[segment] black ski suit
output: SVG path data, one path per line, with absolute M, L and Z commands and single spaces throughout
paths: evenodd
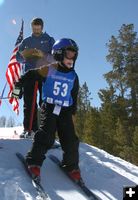
M 28 70 L 32 69 L 35 69 L 37 65 L 37 60 L 33 59 L 35 58 L 25 61 L 21 54 L 21 53 L 23 50 L 32 48 L 36 48 L 40 50 L 45 54 L 51 53 L 51 50 L 55 40 L 45 32 L 46 33 L 42 33 L 40 36 L 36 36 L 33 34 L 30 36 L 24 39 L 19 47 L 19 50 L 16 55 L 16 58 L 19 63 L 23 63 L 25 64 L 24 68 L 25 74 Z M 30 128 L 30 119 L 32 110 L 32 106 L 34 95 L 34 89 L 36 80 L 34 76 L 33 78 L 33 72 L 31 77 L 30 75 L 31 73 L 30 71 L 28 79 L 27 77 L 26 80 L 27 81 L 23 84 L 23 88 L 24 106 L 24 118 L 23 123 L 24 127 L 24 131 L 31 131 L 32 129 L 35 133 L 36 130 L 38 130 L 37 119 L 37 102 L 36 100 L 32 124 L 32 128 L 31 126 Z M 42 85 L 41 78 L 39 79 L 37 79 L 38 83 L 39 94 L 40 98 L 39 105 L 40 105 L 42 101 L 41 98 L 41 89 Z
M 62 107 L 61 110 L 60 114 L 58 115 L 53 114 L 53 110 L 55 106 L 54 104 L 50 104 L 44 102 L 41 107 L 41 114 L 40 121 L 41 119 L 39 130 L 35 133 L 33 145 L 31 149 L 28 153 L 26 157 L 26 160 L 29 165 L 35 164 L 41 166 L 45 157 L 45 155 L 48 149 L 50 149 L 53 144 L 55 139 L 55 135 L 56 131 L 57 131 L 63 152 L 63 163 L 68 166 L 68 170 L 76 169 L 78 168 L 79 156 L 78 150 L 79 146 L 79 141 L 77 135 L 76 137 L 72 115 L 76 114 L 77 106 L 77 98 L 79 87 L 79 82 L 77 74 L 75 79 L 73 87 L 71 91 L 71 95 L 73 100 L 73 104 L 71 106 L 67 107 Z M 58 65 L 57 71 L 63 72 L 63 77 L 65 72 L 66 73 L 67 73 L 74 69 L 69 70 Z

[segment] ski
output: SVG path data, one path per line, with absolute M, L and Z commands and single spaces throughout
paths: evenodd
M 16 155 L 19 160 L 20 160 L 23 165 L 25 169 L 25 170 L 30 177 L 32 181 L 32 183 L 37 192 L 38 196 L 40 200 L 51 200 L 47 193 L 45 191 L 43 187 L 40 182 L 41 181 L 37 179 L 33 179 L 29 170 L 28 169 L 26 162 L 24 157 L 21 153 L 17 152 Z
M 88 198 L 88 199 L 93 200 L 101 200 L 89 189 L 88 188 L 83 181 L 84 180 L 81 180 L 77 182 L 74 181 L 68 174 L 61 166 L 61 161 L 55 156 L 51 154 L 50 153 L 49 157 L 54 163 L 58 165 L 60 169 L 65 173 L 63 174 L 66 174 L 70 180 L 74 182 L 74 183 L 80 187 L 80 188 L 85 194 Z

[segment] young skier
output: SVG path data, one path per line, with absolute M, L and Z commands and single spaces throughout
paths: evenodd
M 75 64 L 78 54 L 78 47 L 76 43 L 72 39 L 64 38 L 55 43 L 52 48 L 52 52 L 53 56 L 57 63 L 52 65 L 48 67 L 46 66 L 42 68 L 37 70 L 33 70 L 35 76 L 37 77 L 37 73 L 45 78 L 42 89 L 42 93 L 43 103 L 41 107 L 41 120 L 39 129 L 35 133 L 33 144 L 31 149 L 26 156 L 26 160 L 28 168 L 31 173 L 33 178 L 40 177 L 40 168 L 45 158 L 46 152 L 50 149 L 54 142 L 55 138 L 55 132 L 57 131 L 63 152 L 62 167 L 67 171 L 70 176 L 76 180 L 78 180 L 81 178 L 79 166 L 79 154 L 78 150 L 79 146 L 79 141 L 76 135 L 74 127 L 73 119 L 75 115 L 77 108 L 77 99 L 79 87 L 79 82 L 78 77 L 74 69 Z

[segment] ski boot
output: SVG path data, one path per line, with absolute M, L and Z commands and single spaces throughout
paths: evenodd
M 35 135 L 34 131 L 27 131 L 25 134 L 25 138 L 29 139 L 33 139 L 34 135 Z
M 62 162 L 61 167 L 68 175 L 74 182 L 77 182 L 82 181 L 80 170 L 79 168 L 70 169 L 73 167 L 65 165 L 64 162 Z
M 28 131 L 24 131 L 20 134 L 20 138 L 25 138 L 26 132 Z
M 36 182 L 40 182 L 40 166 L 36 165 L 28 165 L 28 170 L 34 181 L 35 180 Z

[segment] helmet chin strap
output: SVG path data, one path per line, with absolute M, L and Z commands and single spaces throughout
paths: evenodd
M 74 66 L 74 64 L 72 64 L 72 65 L 69 69 L 63 62 L 62 60 L 61 62 L 59 62 L 60 65 L 66 69 L 68 69 L 68 70 L 73 68 Z

